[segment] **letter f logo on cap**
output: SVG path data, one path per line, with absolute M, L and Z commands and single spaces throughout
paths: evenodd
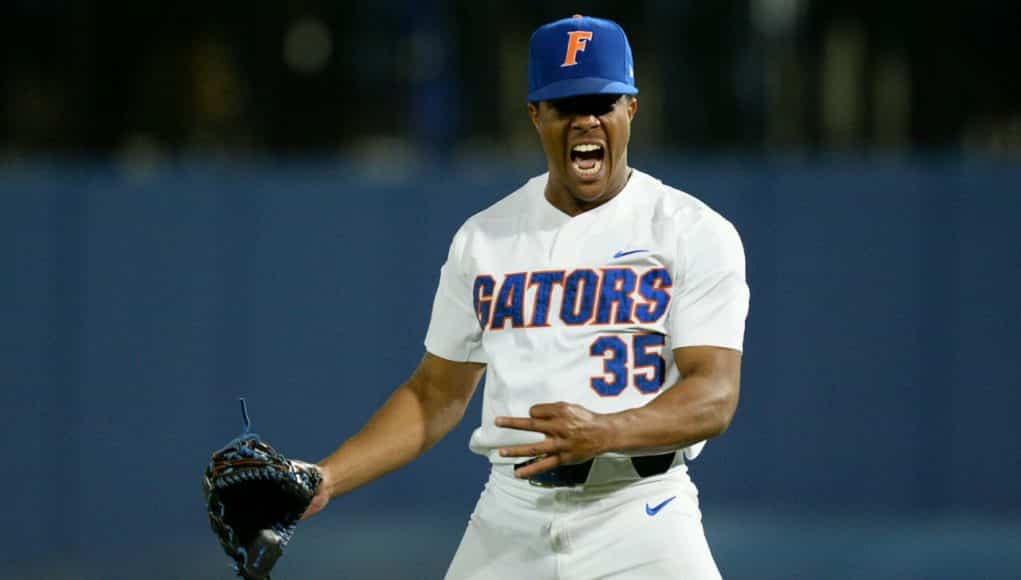
M 564 62 L 559 66 L 564 67 L 575 66 L 577 63 L 577 53 L 581 51 L 585 51 L 588 41 L 592 39 L 593 35 L 592 31 L 585 31 L 577 30 L 568 32 L 569 39 Z

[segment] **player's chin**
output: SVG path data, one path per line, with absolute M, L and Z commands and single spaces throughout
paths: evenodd
M 590 202 L 596 201 L 606 193 L 607 187 L 607 177 L 609 174 L 607 167 L 603 164 L 594 172 L 585 172 L 581 171 L 570 163 L 567 169 L 567 174 L 570 178 L 571 187 L 570 190 L 575 197 L 583 201 Z

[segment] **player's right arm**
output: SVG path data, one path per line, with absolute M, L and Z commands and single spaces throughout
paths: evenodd
M 361 430 L 318 464 L 323 476 L 319 491 L 305 515 L 307 517 L 323 509 L 330 499 L 353 490 L 409 463 L 438 442 L 460 422 L 485 370 L 485 364 L 470 362 L 455 362 L 427 353 L 411 377 L 395 391 Z
M 459 422 L 485 371 L 484 357 L 480 351 L 481 331 L 472 297 L 472 282 L 464 263 L 464 253 L 468 240 L 464 226 L 455 235 L 442 269 L 425 342 L 427 352 L 410 378 L 395 391 L 361 430 L 318 464 L 324 478 L 305 517 L 320 511 L 330 499 L 366 484 L 412 461 L 450 432 Z

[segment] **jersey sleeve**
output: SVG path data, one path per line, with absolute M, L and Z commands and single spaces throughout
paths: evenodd
M 677 270 L 674 276 L 674 293 L 668 320 L 668 330 L 673 348 L 692 346 L 717 346 L 742 351 L 746 316 L 748 312 L 750 294 L 745 275 L 745 255 L 739 235 L 731 223 L 711 210 L 701 216 L 682 237 Z
M 430 321 L 425 340 L 425 348 L 430 353 L 445 359 L 460 362 L 486 362 L 481 347 L 481 328 L 474 310 L 472 294 L 472 283 L 463 265 L 463 256 L 466 244 L 466 234 L 463 227 L 454 237 L 445 263 L 440 270 L 440 280 L 435 296 Z

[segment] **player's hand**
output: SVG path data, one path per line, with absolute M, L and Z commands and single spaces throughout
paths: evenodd
M 502 457 L 537 457 L 535 461 L 516 470 L 515 475 L 520 478 L 528 478 L 559 466 L 583 462 L 609 449 L 610 425 L 605 416 L 590 411 L 580 405 L 559 402 L 534 405 L 529 410 L 529 417 L 496 417 L 495 424 L 500 427 L 543 433 L 547 437 L 541 442 L 502 448 L 498 451 Z
M 310 504 L 301 519 L 303 520 L 308 518 L 324 509 L 330 500 L 330 490 L 332 486 L 328 470 L 324 469 L 321 466 L 315 465 L 322 479 Z

